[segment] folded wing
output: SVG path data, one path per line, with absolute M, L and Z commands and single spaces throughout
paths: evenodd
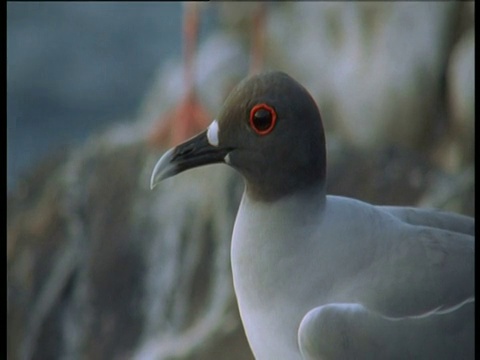
M 474 359 L 474 219 L 464 216 L 435 211 L 396 207 L 378 207 L 379 211 L 392 215 L 399 220 L 398 225 L 376 236 L 387 238 L 377 242 L 374 260 L 365 272 L 346 287 L 352 289 L 347 298 L 352 299 L 352 303 L 330 303 L 310 310 L 304 317 L 298 331 L 299 346 L 305 359 L 414 359 Z

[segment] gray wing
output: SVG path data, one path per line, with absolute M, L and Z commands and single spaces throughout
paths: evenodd
M 475 229 L 475 222 L 474 218 L 466 216 L 434 209 L 424 209 L 411 207 L 391 206 L 377 206 L 378 209 L 388 212 L 406 223 L 413 225 L 418 225 L 441 229 L 473 236 Z
M 473 359 L 474 343 L 474 219 L 464 216 L 435 211 L 395 207 L 377 207 L 402 221 L 388 233 L 377 235 L 387 237 L 394 241 L 378 242 L 375 259 L 367 271 L 353 280 L 347 289 L 352 289 L 348 296 L 354 303 L 330 303 L 313 309 L 304 316 L 298 332 L 298 344 L 305 359 L 439 359 Z
M 407 318 L 396 320 L 389 319 L 367 309 L 359 304 L 329 304 L 311 310 L 302 320 L 298 334 L 298 341 L 302 357 L 309 360 L 348 359 L 368 360 L 387 359 L 474 359 L 474 302 L 469 302 L 452 312 L 434 314 L 421 318 Z
M 372 268 L 369 279 L 375 291 L 370 291 L 363 300 L 367 307 L 387 316 L 393 317 L 416 316 L 449 309 L 474 299 L 475 256 L 474 219 L 469 217 L 445 212 L 411 208 L 393 207 L 377 207 L 401 219 L 400 225 L 389 234 L 384 235 L 393 239 L 391 247 L 384 250 L 377 258 L 377 265 Z
M 475 263 L 474 236 L 433 228 L 421 226 L 407 226 L 389 248 L 379 252 L 375 262 L 366 273 L 363 279 L 364 286 L 370 288 L 358 299 L 369 308 L 389 317 L 395 318 L 411 316 L 419 316 L 436 311 L 444 311 L 457 306 L 474 298 L 475 286 Z

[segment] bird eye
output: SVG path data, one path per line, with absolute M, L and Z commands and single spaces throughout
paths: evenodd
M 251 110 L 249 123 L 252 128 L 257 134 L 261 135 L 265 135 L 271 132 L 275 125 L 277 117 L 275 110 L 271 107 L 267 105 L 262 103 L 254 106 Z

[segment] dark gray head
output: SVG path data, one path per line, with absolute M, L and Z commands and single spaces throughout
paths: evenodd
M 273 201 L 297 191 L 304 190 L 316 185 L 324 186 L 326 173 L 326 156 L 324 132 L 318 107 L 306 89 L 287 74 L 275 71 L 253 76 L 245 79 L 237 85 L 227 98 L 217 119 L 203 132 L 182 144 L 166 152 L 156 165 L 152 175 L 151 184 L 152 188 L 161 180 L 191 168 L 208 164 L 224 162 L 238 170 L 245 178 L 247 195 L 253 199 L 261 201 Z

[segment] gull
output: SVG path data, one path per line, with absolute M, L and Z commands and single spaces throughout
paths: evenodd
M 279 71 L 270 71 L 246 78 L 229 94 L 217 117 L 205 131 L 167 151 L 155 165 L 151 178 L 152 189 L 162 180 L 194 167 L 224 162 L 238 171 L 245 179 L 245 189 L 237 215 L 232 235 L 231 258 L 234 288 L 248 342 L 258 360 L 335 359 L 474 359 L 474 218 L 452 213 L 412 207 L 377 206 L 351 198 L 326 195 L 326 157 L 325 136 L 319 109 L 308 91 L 289 75 Z

